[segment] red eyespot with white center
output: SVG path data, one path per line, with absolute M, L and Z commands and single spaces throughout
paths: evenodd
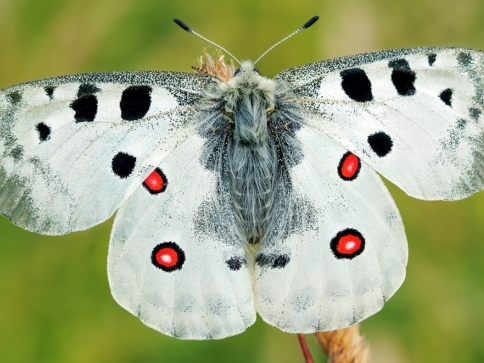
M 361 233 L 354 229 L 346 229 L 339 232 L 331 241 L 330 245 L 333 252 L 336 258 L 341 259 L 352 259 L 357 256 L 361 254 L 364 250 L 365 246 L 365 240 Z
M 358 175 L 361 168 L 361 162 L 359 158 L 351 152 L 347 152 L 342 157 L 338 166 L 338 173 L 340 177 L 344 180 L 349 181 L 356 179 Z
M 158 168 L 156 168 L 145 180 L 142 185 L 152 194 L 158 194 L 166 190 L 166 189 L 168 182 L 166 177 L 164 173 Z
M 185 261 L 185 255 L 183 251 L 176 243 L 172 242 L 165 242 L 156 246 L 153 250 L 151 258 L 153 265 L 158 268 L 166 272 L 170 272 L 176 270 L 181 269 Z

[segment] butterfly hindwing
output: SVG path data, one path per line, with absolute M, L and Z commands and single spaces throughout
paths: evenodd
M 255 270 L 254 279 L 257 310 L 265 321 L 287 332 L 308 333 L 338 329 L 349 326 L 377 312 L 403 282 L 407 260 L 407 245 L 403 226 L 397 209 L 389 193 L 379 177 L 367 164 L 325 135 L 304 125 L 296 134 L 296 139 L 300 141 L 302 157 L 299 163 L 289 168 L 288 176 L 293 203 L 286 205 L 287 213 L 279 225 L 275 221 L 268 233 L 270 237 L 262 243 L 255 256 Z
M 484 52 L 459 48 L 410 48 L 345 57 L 296 67 L 282 72 L 278 77 L 287 81 L 295 94 L 300 98 L 300 103 L 313 115 L 307 119 L 309 124 L 332 138 L 357 155 L 377 171 L 411 195 L 423 199 L 461 199 L 481 189 L 484 184 L 484 128 L 481 115 L 484 108 L 482 90 L 484 86 Z
M 243 331 L 255 321 L 255 313 L 251 281 L 246 251 L 236 228 L 231 207 L 218 196 L 219 174 L 209 170 L 203 165 L 200 157 L 203 153 L 205 140 L 196 134 L 177 147 L 155 170 L 153 178 L 163 179 L 166 187 L 162 191 L 158 186 L 154 191 L 149 177 L 146 183 L 138 188 L 117 213 L 112 233 L 108 258 L 108 270 L 111 289 L 114 297 L 122 306 L 137 316 L 147 325 L 166 334 L 184 339 L 218 339 L 237 334 Z
M 61 234 L 88 228 L 110 217 L 119 206 L 143 181 L 150 171 L 146 166 L 155 164 L 174 148 L 179 139 L 185 138 L 194 114 L 193 103 L 198 100 L 207 78 L 198 75 L 166 72 L 116 72 L 101 74 L 89 74 L 61 77 L 17 85 L 0 91 L 0 154 L 2 158 L 0 169 L 0 203 L 1 213 L 23 228 L 47 234 Z

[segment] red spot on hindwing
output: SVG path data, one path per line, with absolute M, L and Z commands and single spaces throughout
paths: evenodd
M 176 243 L 172 242 L 165 242 L 158 245 L 153 249 L 151 259 L 154 266 L 161 269 L 166 272 L 170 272 L 181 268 L 185 261 L 185 255 L 183 251 Z
M 343 156 L 340 161 L 338 168 L 338 173 L 340 177 L 344 180 L 350 181 L 356 179 L 358 175 L 361 168 L 361 162 L 359 158 L 351 152 L 346 152 Z
M 174 249 L 166 247 L 157 252 L 155 257 L 158 264 L 158 265 L 162 265 L 167 268 L 170 268 L 174 266 L 178 263 L 178 255 L 177 253 Z
M 363 252 L 365 245 L 365 240 L 361 233 L 354 229 L 346 229 L 339 232 L 331 241 L 330 245 L 333 252 L 336 258 L 341 259 L 351 259 L 357 256 Z
M 166 189 L 168 183 L 165 174 L 158 168 L 157 168 L 144 180 L 143 185 L 151 194 L 158 194 L 162 192 Z

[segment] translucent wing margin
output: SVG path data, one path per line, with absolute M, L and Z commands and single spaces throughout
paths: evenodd
M 292 68 L 281 73 L 276 77 L 288 82 L 292 90 L 299 98 L 299 103 L 308 110 L 308 124 L 326 134 L 360 157 L 376 170 L 412 196 L 423 199 L 460 199 L 482 189 L 484 185 L 484 119 L 482 115 L 484 107 L 484 52 L 475 50 L 458 48 L 411 48 L 377 52 L 335 59 Z
M 151 165 L 156 165 L 175 148 L 178 143 L 189 135 L 195 109 L 194 105 L 200 98 L 205 85 L 210 82 L 210 78 L 192 74 L 164 72 L 117 72 L 111 73 L 88 74 L 60 77 L 17 85 L 0 91 L 0 212 L 19 226 L 29 230 L 47 234 L 62 234 L 88 228 L 109 218 L 119 206 L 143 181 L 152 172 Z

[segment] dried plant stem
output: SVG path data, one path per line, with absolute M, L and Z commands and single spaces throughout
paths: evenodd
M 315 337 L 322 349 L 328 357 L 328 363 L 370 363 L 370 350 L 365 344 L 363 339 L 359 333 L 359 327 L 357 323 L 349 328 L 327 332 L 321 332 L 315 333 Z

